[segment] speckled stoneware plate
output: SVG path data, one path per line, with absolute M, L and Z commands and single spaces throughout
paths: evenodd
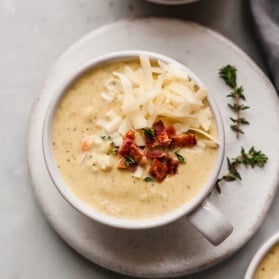
M 256 231 L 265 217 L 275 194 L 278 183 L 279 159 L 279 101 L 273 86 L 257 66 L 238 48 L 222 36 L 198 24 L 176 20 L 157 18 L 146 19 L 125 20 L 102 27 L 90 33 L 70 47 L 57 61 L 49 73 L 42 90 L 34 105 L 30 120 L 28 144 L 28 156 L 30 172 L 38 200 L 49 222 L 64 240 L 84 257 L 104 267 L 121 273 L 142 277 L 164 278 L 193 273 L 218 263 L 233 253 L 247 242 Z M 112 228 L 93 222 L 75 210 L 65 201 L 52 184 L 45 167 L 42 152 L 42 130 L 43 118 L 53 93 L 74 70 L 91 59 L 108 52 L 128 49 L 143 49 L 161 53 L 180 61 L 195 72 L 204 82 L 214 96 L 224 117 L 226 138 L 226 156 L 235 157 L 239 152 L 241 146 L 248 148 L 252 145 L 268 154 L 269 160 L 264 169 L 241 170 L 243 181 L 228 183 L 223 186 L 222 194 L 213 193 L 209 198 L 229 219 L 234 227 L 234 231 L 230 237 L 218 247 L 212 246 L 183 218 L 172 224 L 160 228 L 141 231 L 128 231 Z M 231 113 L 227 107 L 229 89 L 218 76 L 218 69 L 228 62 L 234 65 L 238 68 L 239 84 L 244 86 L 248 104 L 251 108 L 245 112 L 246 117 L 251 122 L 245 129 L 245 134 L 237 141 L 229 126 Z M 226 172 L 224 164 L 222 172 Z

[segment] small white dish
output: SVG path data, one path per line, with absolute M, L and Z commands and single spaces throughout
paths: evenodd
M 257 252 L 251 261 L 249 265 L 246 273 L 244 279 L 253 279 L 257 268 L 265 256 L 273 246 L 279 243 L 279 231 L 276 233 L 266 241 L 264 243 Z

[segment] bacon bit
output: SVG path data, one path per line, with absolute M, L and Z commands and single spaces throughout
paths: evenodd
M 168 167 L 166 163 L 167 162 L 163 162 L 157 159 L 154 159 L 152 162 L 152 164 L 149 170 L 149 172 L 158 182 L 162 182 L 166 177 L 168 173 Z
M 133 172 L 136 170 L 137 166 L 138 165 L 134 164 L 127 166 L 125 159 L 126 158 L 121 157 L 123 158 L 120 158 L 120 159 L 117 166 L 118 169 L 123 169 Z
M 156 158 L 152 160 L 151 168 L 150 166 L 149 172 L 158 182 L 162 182 L 166 177 L 169 174 L 176 174 L 178 169 L 179 161 L 175 159 L 171 158 Z
M 120 169 L 126 169 L 133 172 L 135 171 L 138 165 L 145 165 L 149 159 L 151 161 L 151 165 L 149 172 L 152 177 L 159 182 L 162 182 L 168 174 L 176 174 L 178 169 L 179 160 L 175 159 L 170 156 L 168 151 L 174 148 L 192 146 L 198 143 L 194 134 L 184 134 L 176 135 L 176 129 L 172 126 L 168 126 L 166 129 L 161 119 L 153 124 L 152 128 L 154 132 L 154 138 L 148 137 L 145 133 L 145 148 L 143 151 L 135 142 L 135 131 L 129 131 L 123 138 L 123 144 L 119 148 L 118 153 L 120 156 L 120 160 L 117 167 Z M 131 164 L 127 163 L 127 157 L 133 162 Z
M 152 127 L 154 130 L 155 136 L 156 138 L 155 145 L 164 146 L 169 146 L 171 144 L 172 140 L 171 137 L 170 139 L 162 121 L 160 120 L 156 122 L 155 122 Z M 157 140 L 157 144 L 156 142 Z M 153 146 L 154 148 L 154 145 Z
M 166 131 L 169 137 L 171 138 L 176 135 L 176 131 L 174 127 L 175 126 L 170 126 L 166 128 Z
M 128 131 L 124 137 L 124 139 L 131 139 L 133 142 L 135 139 L 135 132 L 131 130 L 129 131 Z
M 175 159 L 171 158 L 170 158 L 167 160 L 168 174 L 175 174 L 177 173 L 178 165 L 179 165 L 179 161 Z
M 140 159 L 139 164 L 141 166 L 143 166 L 147 164 L 147 158 L 148 157 L 144 156 Z
M 143 151 L 134 143 L 132 143 L 130 149 L 130 153 L 129 155 L 136 161 L 134 162 L 141 164 L 139 165 L 144 165 L 147 161 L 146 157 Z
M 164 132 L 165 130 L 164 124 L 163 124 L 162 120 L 159 120 L 153 124 L 152 127 L 154 130 L 155 136 L 160 134 Z
M 118 168 L 121 169 L 127 169 L 131 171 L 135 171 L 138 164 L 140 165 L 144 165 L 147 163 L 147 159 L 144 153 L 140 148 L 134 141 L 135 139 L 135 135 L 134 131 L 130 131 L 124 136 L 123 141 L 123 143 L 119 148 L 118 152 L 120 156 L 122 156 L 118 164 Z M 133 159 L 135 162 L 135 164 L 130 164 L 132 165 L 127 166 L 126 162 L 125 157 L 129 157 Z
M 81 143 L 81 151 L 84 152 L 90 150 L 93 145 L 94 141 L 94 136 L 92 135 L 88 135 L 84 137 Z
M 182 135 L 178 135 L 172 136 L 172 143 L 171 147 L 173 148 L 180 147 L 185 147 L 189 146 L 196 145 L 197 141 L 195 135 L 193 134 L 180 134 Z
M 131 150 L 131 146 L 134 144 L 135 136 L 135 132 L 133 131 L 128 131 L 124 137 L 123 138 L 123 143 L 120 147 L 118 151 L 119 154 L 123 156 L 127 156 L 130 155 Z
M 155 140 L 150 138 L 145 138 L 145 144 L 147 148 L 152 148 L 154 146 Z
M 169 138 L 166 132 L 164 132 L 164 133 L 157 136 L 156 138 L 158 141 L 160 146 L 169 146 L 171 144 L 172 140 L 172 139 Z
M 132 143 L 133 145 L 133 140 L 132 140 L 129 138 L 124 138 L 123 143 L 119 148 L 118 152 L 121 156 L 125 156 L 129 155 L 131 148 Z
M 118 169 L 126 169 L 127 167 L 125 161 L 126 160 L 122 157 L 122 159 L 121 157 L 118 163 L 117 166 Z
M 168 156 L 167 152 L 162 151 L 157 149 L 153 150 L 147 150 L 146 153 L 146 157 L 150 159 L 164 159 L 168 158 Z

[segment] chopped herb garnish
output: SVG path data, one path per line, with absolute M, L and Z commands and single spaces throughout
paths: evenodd
M 153 139 L 155 139 L 155 134 L 154 129 L 146 127 L 147 128 L 142 128 L 143 131 L 146 138 Z
M 136 162 L 131 156 L 125 156 L 124 159 L 125 159 L 125 163 L 126 167 L 128 167 L 137 163 Z
M 175 153 L 175 154 L 180 164 L 181 163 L 186 163 L 186 161 L 184 157 L 180 154 L 176 152 Z
M 154 180 L 152 177 L 148 176 L 144 178 L 144 181 L 147 182 L 153 182 Z
M 215 184 L 216 189 L 218 193 L 221 193 L 220 182 L 225 181 L 229 182 L 230 181 L 241 180 L 242 178 L 237 168 L 241 165 L 243 165 L 246 167 L 250 167 L 254 168 L 255 166 L 262 167 L 264 166 L 268 159 L 268 157 L 261 151 L 256 151 L 254 147 L 250 148 L 250 149 L 246 154 L 246 152 L 242 146 L 240 154 L 238 157 L 231 159 L 227 158 L 227 163 L 228 173 L 220 178 L 218 178 Z
M 118 154 L 118 152 L 119 146 L 117 146 L 112 142 L 111 141 L 111 146 L 112 148 L 111 153 L 114 155 Z
M 107 135 L 109 136 L 103 135 L 105 136 L 101 136 L 101 139 L 106 140 L 111 140 L 112 139 L 111 136 Z
M 232 122 L 231 128 L 235 133 L 236 131 L 236 135 L 238 138 L 240 134 L 244 134 L 244 132 L 241 128 L 241 125 L 248 125 L 249 123 L 246 119 L 241 116 L 241 111 L 243 111 L 249 109 L 249 107 L 242 104 L 240 104 L 240 100 L 245 101 L 246 99 L 243 93 L 244 90 L 242 86 L 238 86 L 237 81 L 237 73 L 236 75 L 237 70 L 236 68 L 230 65 L 229 65 L 222 67 L 219 71 L 219 75 L 229 87 L 233 89 L 233 90 L 227 97 L 231 98 L 235 101 L 231 104 L 228 104 L 228 107 L 235 112 L 236 116 L 236 118 L 229 118 Z

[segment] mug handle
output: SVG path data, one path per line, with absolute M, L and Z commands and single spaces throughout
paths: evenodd
M 233 226 L 227 220 L 220 210 L 216 208 L 213 204 L 208 201 L 204 201 L 201 206 L 197 208 L 192 212 L 188 215 L 188 219 L 206 239 L 214 245 L 217 246 L 222 242 L 231 234 L 233 230 Z

